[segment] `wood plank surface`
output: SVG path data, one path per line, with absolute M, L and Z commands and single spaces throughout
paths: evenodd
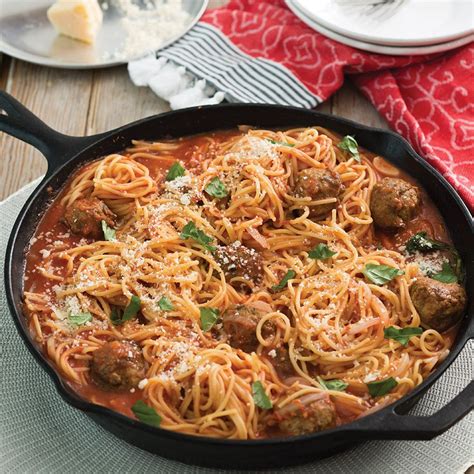
M 148 87 L 136 87 L 131 83 L 125 66 L 92 71 L 55 69 L 29 64 L 3 55 L 0 64 L 0 89 L 5 90 L 14 96 L 49 125 L 63 133 L 73 135 L 84 135 L 102 132 L 148 116 L 164 112 L 169 110 L 168 104 L 154 95 Z M 46 171 L 46 162 L 40 153 L 32 147 L 0 132 L 0 200 L 4 199 Z M 317 110 L 349 118 L 365 124 L 386 128 L 386 124 L 373 107 L 355 88 L 350 81 L 346 81 L 343 87 L 330 99 L 319 106 Z M 210 7 L 222 5 L 226 0 L 211 0 Z

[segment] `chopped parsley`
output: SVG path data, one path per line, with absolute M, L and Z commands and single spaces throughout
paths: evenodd
M 255 404 L 260 408 L 267 410 L 271 409 L 273 405 L 271 401 L 267 395 L 261 381 L 256 381 L 252 383 L 252 394 Z
M 320 385 L 326 390 L 343 391 L 348 387 L 348 384 L 343 381 L 339 379 L 328 380 L 324 380 L 320 377 L 317 377 L 317 380 Z
M 225 198 L 228 194 L 228 192 L 224 184 L 218 177 L 214 177 L 206 186 L 205 189 L 206 193 L 212 196 L 220 199 Z
M 83 325 L 88 322 L 92 321 L 92 314 L 89 312 L 83 312 L 85 313 L 71 314 L 67 317 L 70 323 L 76 326 L 80 326 Z
M 282 291 L 287 285 L 289 280 L 293 279 L 296 275 L 296 272 L 291 269 L 287 271 L 287 272 L 277 285 L 272 286 L 271 290 L 275 292 Z
M 154 408 L 149 406 L 143 400 L 139 400 L 131 407 L 132 411 L 137 419 L 142 422 L 148 424 L 152 426 L 159 427 L 162 419 L 160 415 L 156 411 Z
M 391 327 L 384 328 L 384 337 L 387 339 L 393 339 L 400 343 L 401 345 L 406 346 L 412 336 L 419 335 L 423 333 L 423 329 L 420 327 L 413 327 L 397 328 L 393 326 L 389 326 Z
M 338 148 L 350 154 L 356 161 L 360 162 L 361 161 L 360 154 L 359 156 L 358 144 L 354 137 L 349 135 L 347 135 L 337 144 Z
M 433 274 L 430 275 L 431 278 L 444 283 L 456 283 L 458 282 L 458 278 L 456 274 L 451 266 L 448 262 L 444 262 L 442 265 L 442 269 L 440 272 Z
M 162 296 L 158 302 L 158 305 L 161 310 L 166 311 L 171 311 L 175 308 L 174 307 L 172 303 L 168 297 L 164 296 Z
M 289 147 L 293 147 L 296 145 L 285 142 L 277 141 L 270 139 L 266 139 L 271 143 L 277 145 L 285 146 Z
M 403 275 L 404 271 L 390 266 L 384 265 L 372 264 L 370 263 L 364 266 L 363 273 L 369 280 L 378 285 L 382 285 L 387 283 L 394 279 L 395 277 Z
M 381 381 L 371 382 L 366 384 L 369 392 L 372 397 L 377 397 L 385 395 L 393 390 L 399 383 L 392 377 L 386 379 Z
M 170 168 L 165 178 L 166 181 L 172 181 L 179 177 L 181 177 L 185 175 L 185 169 L 177 160 Z
M 218 309 L 215 308 L 205 307 L 200 308 L 200 313 L 201 329 L 206 332 L 212 328 L 216 322 L 218 318 L 220 313 Z
M 338 252 L 335 252 L 331 251 L 327 245 L 323 243 L 320 243 L 309 252 L 309 257 L 316 260 L 324 260 L 330 258 L 336 254 Z
M 110 241 L 114 240 L 115 238 L 116 232 L 114 228 L 109 227 L 105 220 L 102 220 L 101 223 L 102 228 L 105 240 Z
M 216 249 L 216 247 L 209 244 L 213 241 L 213 238 L 208 236 L 201 230 L 197 228 L 193 221 L 189 221 L 183 228 L 180 237 L 183 240 L 191 239 L 195 241 L 211 252 L 214 252 Z

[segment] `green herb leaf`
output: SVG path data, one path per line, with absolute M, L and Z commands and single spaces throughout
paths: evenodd
M 382 285 L 387 283 L 396 277 L 404 274 L 404 271 L 398 269 L 390 266 L 384 265 L 370 264 L 369 262 L 362 271 L 363 273 L 369 280 L 378 285 Z
M 174 180 L 177 178 L 185 175 L 185 169 L 177 160 L 170 168 L 166 176 L 165 180 L 169 182 Z
M 296 275 L 296 272 L 290 268 L 278 284 L 273 286 L 272 286 L 271 290 L 275 292 L 283 290 L 287 285 L 289 280 L 293 279 Z
M 283 142 L 277 141 L 271 139 L 267 139 L 270 143 L 278 145 L 290 147 L 294 147 L 295 145 L 287 142 Z
M 113 228 L 109 227 L 105 220 L 102 220 L 101 223 L 102 228 L 105 240 L 110 241 L 115 239 L 116 232 Z
M 319 383 L 324 389 L 329 390 L 340 391 L 344 391 L 348 386 L 348 384 L 343 381 L 339 379 L 327 380 L 327 381 L 322 379 L 321 377 L 317 377 L 317 379 Z
M 310 258 L 317 260 L 324 260 L 330 258 L 336 254 L 338 252 L 335 252 L 331 251 L 327 245 L 323 243 L 319 243 L 318 245 L 311 250 L 308 254 Z
M 214 177 L 207 185 L 204 190 L 210 195 L 219 199 L 224 198 L 228 195 L 228 192 L 224 184 L 218 177 Z
M 201 329 L 206 332 L 212 328 L 216 322 L 219 316 L 219 310 L 215 308 L 205 307 L 200 308 L 200 313 Z
M 425 252 L 436 250 L 444 249 L 448 247 L 446 243 L 432 239 L 427 236 L 427 232 L 419 232 L 409 238 L 409 240 L 406 243 L 406 250 L 410 253 L 415 253 L 416 251 Z
M 413 327 L 397 328 L 393 326 L 389 326 L 391 327 L 384 328 L 384 337 L 387 339 L 393 339 L 395 340 L 404 346 L 406 346 L 412 336 L 419 335 L 423 333 L 423 329 L 420 327 Z
M 89 312 L 83 312 L 85 313 L 71 314 L 68 317 L 69 322 L 73 324 L 74 325 L 79 326 L 83 325 L 87 322 L 92 321 L 92 314 Z
M 213 238 L 208 236 L 201 230 L 196 228 L 196 226 L 193 221 L 189 221 L 183 228 L 179 238 L 184 239 L 182 240 L 192 239 L 201 245 L 206 249 L 212 252 L 216 250 L 216 246 L 209 245 L 209 243 L 213 241 Z
M 375 382 L 367 383 L 367 386 L 370 394 L 373 398 L 385 395 L 398 385 L 398 382 L 392 377 L 391 377 L 384 380 Z
M 123 312 L 117 307 L 113 307 L 110 315 L 110 319 L 113 325 L 119 325 L 135 317 L 139 310 L 140 310 L 141 302 L 139 297 L 133 294 L 129 303 Z
M 344 151 L 349 153 L 352 157 L 354 157 L 356 161 L 360 162 L 361 161 L 358 148 L 358 144 L 354 137 L 349 135 L 347 135 L 341 140 L 337 146 L 338 146 L 338 148 Z
M 146 404 L 143 400 L 139 400 L 131 407 L 132 411 L 138 420 L 144 423 L 157 427 L 159 427 L 162 419 L 161 416 L 157 413 L 155 409 Z
M 158 302 L 158 305 L 161 310 L 166 311 L 171 311 L 175 308 L 174 307 L 172 303 L 168 297 L 164 296 L 162 296 Z
M 448 262 L 444 262 L 442 266 L 442 270 L 439 272 L 435 274 L 430 275 L 431 278 L 444 283 L 457 283 L 458 279 L 451 266 Z
M 265 392 L 265 390 L 261 381 L 256 381 L 252 383 L 252 394 L 255 404 L 259 407 L 266 410 L 271 409 L 273 405 L 271 401 Z

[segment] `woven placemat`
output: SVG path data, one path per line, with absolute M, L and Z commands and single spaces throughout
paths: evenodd
M 127 444 L 101 428 L 81 412 L 66 404 L 55 391 L 52 381 L 33 359 L 17 332 L 7 309 L 2 271 L 0 286 L 0 338 L 1 343 L 0 362 L 0 473 L 114 473 L 121 472 L 140 473 L 150 472 L 165 473 L 193 473 L 226 472 L 200 468 L 167 460 Z M 369 442 L 330 458 L 309 464 L 284 470 L 291 473 L 407 473 L 452 473 L 463 472 L 474 462 L 474 417 L 472 413 L 435 440 L 422 442 L 406 441 L 383 441 Z M 450 368 L 423 398 L 412 412 L 418 415 L 431 414 L 451 400 L 473 377 L 474 344 L 470 343 Z M 38 182 L 33 182 L 0 204 L 0 260 L 3 268 L 6 243 L 14 221 L 21 207 Z

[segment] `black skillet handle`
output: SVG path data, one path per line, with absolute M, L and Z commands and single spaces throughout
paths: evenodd
M 30 144 L 40 151 L 46 158 L 48 162 L 48 174 L 50 174 L 56 169 L 70 158 L 86 147 L 99 140 L 104 134 L 85 137 L 73 137 L 62 134 L 54 130 L 48 126 L 12 96 L 4 91 L 0 91 L 0 131 L 4 132 L 21 140 Z M 1 114 L 3 110 L 6 114 Z
M 390 411 L 381 411 L 377 416 L 377 413 L 369 417 L 362 418 L 353 424 L 355 431 L 359 436 L 363 436 L 367 439 L 381 439 L 422 440 L 430 440 L 443 433 L 474 409 L 474 381 L 471 381 L 461 392 L 446 405 L 436 412 L 428 416 L 402 415 L 397 414 L 393 409 Z

